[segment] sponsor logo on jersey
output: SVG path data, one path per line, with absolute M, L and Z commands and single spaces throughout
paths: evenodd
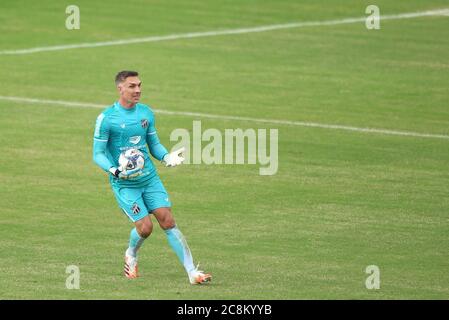
M 133 144 L 136 144 L 140 142 L 141 138 L 141 136 L 133 136 L 129 138 L 129 142 Z
M 138 207 L 137 203 L 134 203 L 131 209 L 134 214 L 138 214 L 141 210 L 139 206 Z
M 141 121 L 141 125 L 145 130 L 148 126 L 148 120 L 146 119 L 142 119 Z
M 125 123 L 124 123 L 119 126 L 124 129 L 126 127 Z
M 133 146 L 129 146 L 121 147 L 118 149 L 122 152 L 123 151 L 125 151 L 129 149 L 141 149 L 145 150 L 146 148 L 146 144 L 142 144 L 142 145 Z

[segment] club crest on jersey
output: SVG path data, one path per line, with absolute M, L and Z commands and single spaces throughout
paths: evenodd
M 134 214 L 138 214 L 139 213 L 141 209 L 140 208 L 137 204 L 136 202 L 135 205 L 134 203 L 131 209 Z
M 141 125 L 145 130 L 148 126 L 148 120 L 146 119 L 142 119 L 141 121 Z

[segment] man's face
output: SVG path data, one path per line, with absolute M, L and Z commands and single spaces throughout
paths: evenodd
M 117 86 L 119 91 L 120 97 L 126 100 L 127 102 L 135 104 L 136 103 L 140 100 L 141 92 L 141 83 L 140 79 L 136 76 L 134 77 L 128 77 L 121 83 Z

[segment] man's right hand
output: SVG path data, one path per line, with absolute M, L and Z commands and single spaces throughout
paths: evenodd
M 117 178 L 122 179 L 128 179 L 137 177 L 141 175 L 142 174 L 142 170 L 141 168 L 137 168 L 132 170 L 128 170 L 124 172 L 123 171 L 121 167 L 117 168 L 115 167 L 111 167 L 109 170 L 110 173 Z

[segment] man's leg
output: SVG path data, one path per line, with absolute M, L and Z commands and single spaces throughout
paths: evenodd
M 170 208 L 166 207 L 161 207 L 152 211 L 162 229 L 165 231 L 168 241 L 171 247 L 175 252 L 186 271 L 192 284 L 199 284 L 211 281 L 211 275 L 205 274 L 194 266 L 192 255 L 186 240 L 181 231 L 177 228 Z
M 152 221 L 148 215 L 141 219 L 135 222 L 135 227 L 131 230 L 129 242 L 129 246 L 127 250 L 126 254 L 133 257 L 137 257 L 137 252 L 143 243 L 146 238 L 150 236 L 152 231 L 153 227 Z
M 131 279 L 138 277 L 138 265 L 137 252 L 143 243 L 146 238 L 151 234 L 153 227 L 150 217 L 148 215 L 143 218 L 135 222 L 135 226 L 130 233 L 129 246 L 125 253 L 125 258 L 124 273 L 126 277 Z
M 134 278 L 138 277 L 137 256 L 137 252 L 143 243 L 143 242 L 151 233 L 153 226 L 148 215 L 148 210 L 142 198 L 143 189 L 137 188 L 118 188 L 112 187 L 113 191 L 117 201 L 122 210 L 131 221 L 135 224 L 135 228 L 132 229 L 130 233 L 129 246 L 125 253 L 125 258 L 124 273 L 127 278 Z

